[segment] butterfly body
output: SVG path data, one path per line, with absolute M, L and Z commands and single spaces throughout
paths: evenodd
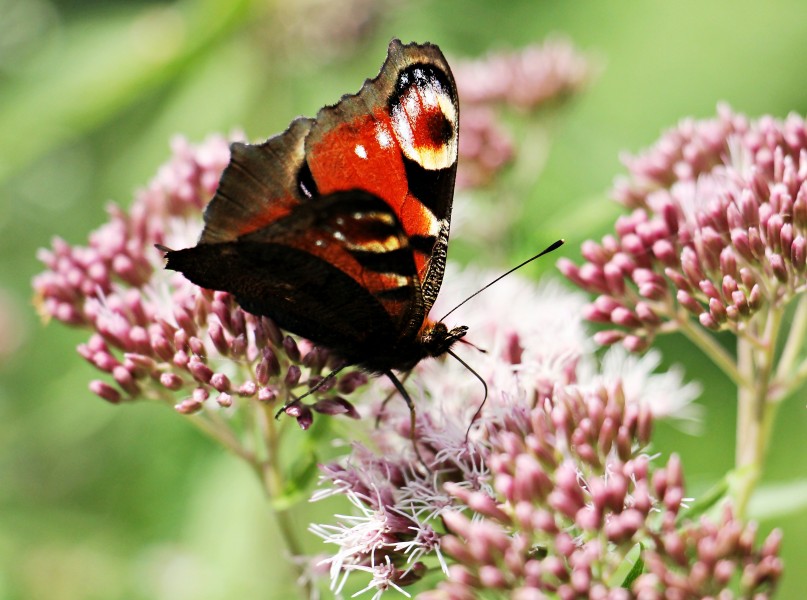
M 358 94 L 345 96 L 335 105 L 323 108 L 315 119 L 297 118 L 285 132 L 257 145 L 233 143 L 230 162 L 205 213 L 205 227 L 196 247 L 166 252 L 167 265 L 202 287 L 231 292 L 246 311 L 272 318 L 279 326 L 328 348 L 346 361 L 378 374 L 409 370 L 423 358 L 442 355 L 467 332 L 465 327 L 449 328 L 426 318 L 439 292 L 445 266 L 457 156 L 459 113 L 454 79 L 441 52 L 435 45 L 403 44 L 394 39 L 378 77 L 367 81 Z

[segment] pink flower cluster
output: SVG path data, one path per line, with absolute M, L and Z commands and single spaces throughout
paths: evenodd
M 566 39 L 552 38 L 541 44 L 532 45 L 518 51 L 493 53 L 481 59 L 451 62 L 461 102 L 462 130 L 459 149 L 460 157 L 457 184 L 460 189 L 479 187 L 490 184 L 498 173 L 515 157 L 516 148 L 509 131 L 501 122 L 500 109 L 507 107 L 523 112 L 535 110 L 552 102 L 560 101 L 581 91 L 591 78 L 591 67 L 588 60 Z
M 375 436 L 377 451 L 357 445 L 347 462 L 324 466 L 322 479 L 330 484 L 317 497 L 345 493 L 358 513 L 311 529 L 336 550 L 325 562 L 331 569 L 332 590 L 339 592 L 351 575 L 371 577 L 364 590 L 378 598 L 385 590 L 402 589 L 439 565 L 447 579 L 421 598 L 475 599 L 484 589 L 522 599 L 549 595 L 630 598 L 653 590 L 657 594 L 696 590 L 711 593 L 729 588 L 727 580 L 700 582 L 679 575 L 689 567 L 714 568 L 720 573 L 749 572 L 747 589 L 766 597 L 781 570 L 774 535 L 760 553 L 746 543 L 753 532 L 732 519 L 724 525 L 742 529 L 742 543 L 718 541 L 711 522 L 694 523 L 684 518 L 686 502 L 681 463 L 673 456 L 666 466 L 658 466 L 646 455 L 654 414 L 669 414 L 684 407 L 698 392 L 668 374 L 648 374 L 646 363 L 609 359 L 597 363 L 581 320 L 582 298 L 549 284 L 539 290 L 514 276 L 499 283 L 455 315 L 457 321 L 471 325 L 468 339 L 488 352 L 457 349 L 486 381 L 490 395 L 468 439 L 465 433 L 481 398 L 480 383 L 456 361 L 423 361 L 409 381 L 417 407 L 416 440 L 430 470 L 425 472 L 411 450 L 407 412 L 397 402 L 387 406 Z M 437 313 L 489 278 L 449 269 Z M 700 550 L 713 541 L 720 544 L 713 561 Z M 644 547 L 638 558 L 632 554 L 639 543 Z M 631 565 L 637 559 L 641 567 L 631 575 Z M 609 354 L 625 354 L 617 347 Z
M 631 178 L 617 182 L 615 197 L 633 211 L 616 222 L 616 235 L 606 235 L 599 244 L 590 240 L 581 247 L 585 263 L 578 266 L 567 260 L 559 260 L 559 268 L 574 284 L 599 295 L 586 311 L 588 319 L 614 327 L 596 335 L 599 342 L 607 344 L 621 342 L 630 350 L 643 350 L 657 333 L 679 328 L 691 313 L 705 329 L 744 332 L 749 320 L 762 308 L 781 308 L 807 285 L 807 127 L 803 118 L 792 114 L 784 122 L 767 116 L 752 122 L 722 106 L 716 119 L 702 121 L 686 120 L 664 135 L 656 145 L 638 157 L 625 159 Z
M 783 568 L 777 555 L 780 533 L 773 532 L 758 552 L 753 547 L 755 528 L 735 520 L 728 511 L 719 525 L 704 519 L 698 523 L 682 518 L 686 502 L 681 464 L 674 455 L 665 467 L 655 468 L 640 450 L 649 440 L 651 419 L 649 411 L 626 404 L 620 388 L 602 389 L 592 393 L 560 392 L 545 405 L 534 408 L 527 421 L 496 432 L 491 437 L 491 450 L 486 462 L 490 466 L 493 494 L 445 484 L 460 507 L 472 508 L 474 519 L 455 509 L 442 515 L 449 533 L 441 539 L 442 554 L 454 560 L 447 579 L 435 591 L 419 595 L 422 600 L 477 598 L 480 590 L 508 591 L 513 598 L 533 598 L 540 593 L 565 598 L 604 598 L 707 597 L 725 593 L 740 574 L 740 597 L 768 598 Z
M 279 330 L 269 319 L 256 317 L 241 310 L 229 294 L 200 289 L 178 274 L 164 270 L 162 254 L 153 246 L 157 243 L 179 248 L 193 245 L 201 229 L 201 211 L 213 194 L 229 157 L 228 142 L 222 137 L 214 137 L 195 148 L 180 138 L 173 142 L 173 156 L 147 188 L 140 192 L 128 212 L 112 205 L 109 221 L 91 234 L 88 247 L 72 246 L 57 237 L 51 250 L 42 250 L 39 256 L 48 269 L 33 280 L 41 312 L 64 323 L 89 329 L 93 334 L 78 349 L 80 355 L 109 378 L 91 381 L 90 390 L 111 403 L 148 397 L 174 403 L 179 413 L 199 412 L 209 400 L 224 408 L 231 406 L 235 397 L 252 398 L 264 403 L 287 402 L 291 390 L 316 384 L 324 371 L 338 363 L 326 350 L 298 341 Z M 295 403 L 287 409 L 304 428 L 311 424 L 312 411 L 358 416 L 353 406 L 338 394 L 348 394 L 367 380 L 362 373 L 350 372 L 322 387 L 311 406 Z
M 515 52 L 495 52 L 480 60 L 460 62 L 451 67 L 457 81 L 458 93 L 464 103 L 473 104 L 501 103 L 526 111 L 535 109 L 544 104 L 578 92 L 589 82 L 591 75 L 591 66 L 587 58 L 581 55 L 571 42 L 563 38 L 549 38 L 541 44 L 535 44 Z

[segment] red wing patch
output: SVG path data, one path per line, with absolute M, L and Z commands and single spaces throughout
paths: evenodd
M 458 146 L 458 103 L 452 75 L 444 58 L 435 46 L 404 46 L 394 40 L 378 77 L 366 82 L 359 94 L 345 97 L 336 105 L 321 109 L 306 143 L 306 157 L 320 194 L 359 188 L 374 194 L 385 200 L 394 210 L 408 235 L 420 241 L 414 244 L 416 262 L 421 281 L 426 280 L 434 243 L 442 234 L 447 238 Z

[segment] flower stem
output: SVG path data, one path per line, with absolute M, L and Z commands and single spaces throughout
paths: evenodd
M 769 397 L 774 369 L 777 340 L 781 327 L 783 313 L 781 309 L 772 308 L 764 323 L 763 347 L 758 349 L 744 334 L 738 338 L 738 370 L 747 377 L 752 376 L 751 380 L 738 387 L 738 409 L 735 462 L 738 484 L 734 492 L 736 509 L 739 516 L 744 516 L 751 496 L 760 476 L 771 433 L 776 404 L 771 402 Z M 763 325 L 762 323 L 749 322 L 749 330 L 753 329 L 752 325 Z
M 277 498 L 284 492 L 284 477 L 280 462 L 279 441 L 279 432 L 270 405 L 261 405 L 256 408 L 258 420 L 260 424 L 259 431 L 262 436 L 267 455 L 259 462 L 254 464 L 267 496 L 270 501 Z M 300 597 L 311 597 L 311 583 L 305 576 L 304 566 L 295 559 L 303 555 L 303 549 L 294 527 L 291 508 L 284 502 L 281 506 L 273 502 L 273 511 L 278 528 L 289 555 L 290 562 L 296 573 L 298 581 L 303 588 L 303 593 Z
M 761 423 L 757 417 L 758 409 L 758 400 L 755 396 L 755 389 L 749 385 L 740 385 L 738 389 L 738 408 L 735 447 L 735 468 L 739 479 L 734 490 L 737 514 L 743 517 L 748 502 L 759 477 L 758 451 L 761 434 Z M 754 367 L 753 349 L 749 341 L 739 337 L 737 345 L 738 351 L 738 366 L 744 373 L 751 373 Z
M 234 454 L 249 463 L 255 462 L 255 456 L 251 451 L 244 447 L 231 430 L 218 419 L 212 419 L 205 415 L 191 415 L 189 421 L 209 437 Z
M 738 367 L 734 360 L 718 342 L 700 326 L 694 325 L 689 318 L 684 317 L 677 320 L 682 333 L 697 346 L 731 379 L 738 388 L 748 387 L 752 384 L 747 378 L 750 372 Z
M 798 359 L 804 345 L 805 337 L 807 337 L 807 295 L 800 298 L 796 309 L 790 331 L 777 367 L 776 377 L 778 381 L 784 383 L 793 374 L 795 364 Z M 786 392 L 790 391 L 788 385 L 784 385 Z
M 263 439 L 257 447 L 264 446 L 267 455 L 260 458 L 260 453 L 248 450 L 219 417 L 206 415 L 194 415 L 188 420 L 209 437 L 249 464 L 257 474 L 268 499 L 272 500 L 283 493 L 284 479 L 279 460 L 279 432 L 269 406 L 260 405 L 257 409 L 259 425 L 257 434 Z M 311 597 L 311 583 L 305 577 L 304 567 L 295 558 L 303 555 L 303 550 L 295 531 L 290 508 L 273 506 L 273 511 L 280 534 L 284 541 L 298 580 L 303 587 L 303 597 Z

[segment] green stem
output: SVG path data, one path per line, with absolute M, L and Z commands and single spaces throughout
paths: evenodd
M 760 424 L 755 418 L 757 400 L 754 394 L 754 388 L 749 385 L 738 386 L 737 407 L 737 418 L 735 448 L 735 466 L 738 479 L 734 489 L 735 500 L 736 504 L 735 508 L 740 516 L 744 514 L 747 503 L 759 477 L 759 466 L 757 462 L 757 454 L 758 442 L 761 436 Z M 738 363 L 739 368 L 745 373 L 752 373 L 754 367 L 753 348 L 747 339 L 739 338 L 737 343 Z
M 241 442 L 228 427 L 217 420 L 208 419 L 205 415 L 200 414 L 190 416 L 189 421 L 206 435 L 234 454 L 248 463 L 253 464 L 256 458 L 254 454 L 245 448 Z
M 268 499 L 272 500 L 283 493 L 285 485 L 279 450 L 280 433 L 271 407 L 261 403 L 253 402 L 254 410 L 245 412 L 247 424 L 254 424 L 253 430 L 257 439 L 253 451 L 247 449 L 224 420 L 215 412 L 192 415 L 188 420 L 201 431 L 250 465 L 260 480 Z M 291 565 L 303 588 L 302 597 L 312 597 L 312 584 L 305 576 L 304 566 L 292 559 L 303 555 L 303 549 L 294 527 L 291 508 L 278 507 L 275 503 L 272 507 L 280 534 L 291 557 Z M 170 405 L 174 405 L 174 398 L 171 394 L 158 392 L 150 395 L 155 399 Z
M 273 415 L 272 408 L 266 405 L 258 405 L 256 409 L 256 416 L 260 425 L 258 429 L 263 439 L 263 443 L 266 450 L 266 457 L 255 466 L 260 478 L 267 496 L 271 500 L 281 495 L 284 489 L 284 480 L 283 471 L 280 463 L 279 440 L 279 431 Z M 311 583 L 305 576 L 305 571 L 302 565 L 294 559 L 305 554 L 298 538 L 294 523 L 292 512 L 289 507 L 281 507 L 275 504 L 273 510 L 278 529 L 292 558 L 291 563 L 303 588 L 303 593 L 300 597 L 311 597 Z
M 807 334 L 807 295 L 803 295 L 800 299 L 798 303 L 788 337 L 778 364 L 776 375 L 776 379 L 781 382 L 786 382 L 793 372 L 796 363 L 802 350 Z
M 759 480 L 772 429 L 773 418 L 775 414 L 775 404 L 769 401 L 775 358 L 776 345 L 782 322 L 783 314 L 782 310 L 773 308 L 767 316 L 762 337 L 763 348 L 758 350 L 750 340 L 742 336 L 738 338 L 738 365 L 740 372 L 753 376 L 752 380 L 738 387 L 738 410 L 735 465 L 738 478 L 738 484 L 735 490 L 735 502 L 737 513 L 740 517 L 744 516 L 753 491 Z M 753 320 L 749 324 L 749 334 L 754 335 Z
M 194 415 L 189 418 L 190 422 L 208 436 L 249 464 L 256 473 L 269 500 L 282 495 L 284 488 L 284 476 L 279 460 L 279 432 L 270 407 L 257 403 L 255 414 L 258 425 L 254 429 L 259 439 L 256 445 L 257 453 L 247 449 L 222 419 L 215 415 L 211 418 L 205 414 Z M 293 559 L 303 555 L 303 550 L 294 527 L 291 509 L 273 506 L 273 511 L 280 534 L 292 559 L 291 564 L 299 581 L 303 581 L 302 585 L 304 593 L 301 597 L 311 597 L 311 583 L 304 577 L 305 573 L 303 566 Z M 266 456 L 259 457 L 259 448 L 264 448 Z
M 734 383 L 740 389 L 751 385 L 746 376 L 751 372 L 738 367 L 734 360 L 729 354 L 703 327 L 696 325 L 688 318 L 684 317 L 677 320 L 681 332 L 706 354 Z

